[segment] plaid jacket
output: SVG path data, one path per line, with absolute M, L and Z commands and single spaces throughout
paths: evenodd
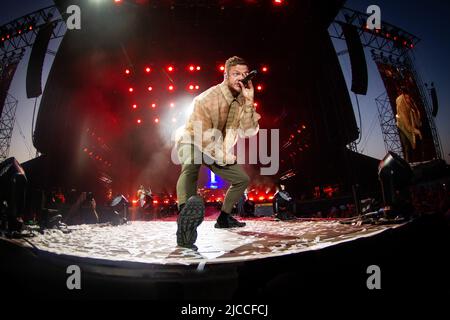
M 216 163 L 223 165 L 229 164 L 234 162 L 236 158 L 231 152 L 239 136 L 243 138 L 253 136 L 257 134 L 259 130 L 258 120 L 262 117 L 255 110 L 254 105 L 245 105 L 245 99 L 242 94 L 234 98 L 226 83 L 222 83 L 212 87 L 202 93 L 193 100 L 193 110 L 185 126 L 177 139 L 177 143 L 193 143 L 204 153 L 216 161 Z M 232 104 L 236 104 L 234 107 L 236 112 L 230 112 L 230 119 L 227 118 Z

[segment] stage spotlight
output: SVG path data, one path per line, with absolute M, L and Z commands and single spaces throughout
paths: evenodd
M 127 90 L 131 93 L 134 91 L 134 88 L 131 87 Z
M 254 102 L 254 106 L 255 108 L 258 107 L 258 103 L 256 102 Z
M 175 70 L 173 66 L 168 66 L 167 69 L 168 72 L 173 72 Z
M 173 108 L 175 107 L 175 105 L 172 101 L 172 103 L 170 103 L 170 107 Z
M 150 73 L 151 72 L 151 68 L 150 67 L 146 67 L 145 70 L 146 73 Z
M 155 118 L 154 121 L 155 123 L 159 123 L 159 118 Z
M 409 196 L 408 187 L 410 186 L 413 176 L 413 172 L 409 164 L 403 159 L 395 153 L 390 151 L 380 162 L 378 169 L 378 174 L 381 185 L 384 205 L 385 215 L 388 216 L 400 215 L 404 214 L 405 205 Z
M 194 90 L 194 85 L 189 85 L 189 90 Z
M 113 199 L 110 205 L 112 209 L 113 213 L 111 221 L 112 224 L 115 225 L 125 224 L 127 221 L 127 214 L 129 203 L 129 202 L 125 196 L 121 195 L 119 195 Z
M 284 4 L 284 0 L 273 0 L 273 4 L 277 6 L 280 6 Z
M 262 91 L 263 89 L 262 85 L 259 85 L 255 88 L 259 91 Z
M 133 104 L 132 108 L 133 106 L 133 109 L 135 109 L 137 108 L 137 104 Z
M 200 65 L 199 67 L 198 65 L 196 68 L 197 71 L 200 71 L 201 69 Z
M 174 90 L 174 86 L 173 85 L 169 85 L 168 88 L 169 91 L 173 91 Z
M 148 91 L 152 91 L 153 89 L 150 85 L 148 88 Z
M 137 119 L 137 123 L 140 124 L 142 123 L 142 120 L 141 119 Z
M 262 67 L 261 71 L 265 73 L 266 72 L 268 72 L 268 67 L 264 66 L 265 67 Z
M 130 70 L 128 69 L 126 69 L 125 72 L 125 74 L 128 74 L 126 75 L 130 74 Z
M 189 71 L 194 71 L 195 69 L 196 68 L 192 65 L 189 66 Z
M 199 86 L 197 84 L 195 87 L 196 90 L 199 90 Z
M 154 103 L 152 103 L 151 107 L 154 108 L 156 108 L 156 104 Z
M 224 65 L 220 65 L 219 68 L 219 70 L 223 72 L 225 70 L 225 66 Z

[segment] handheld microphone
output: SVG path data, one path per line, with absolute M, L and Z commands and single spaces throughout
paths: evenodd
M 254 78 L 257 74 L 257 70 L 253 70 L 241 81 L 245 86 L 247 86 L 248 82 Z

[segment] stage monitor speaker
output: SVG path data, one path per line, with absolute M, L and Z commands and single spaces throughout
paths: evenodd
M 379 179 L 381 183 L 383 199 L 385 206 L 395 206 L 400 193 L 404 190 L 411 184 L 413 176 L 413 172 L 409 164 L 399 156 L 393 152 L 389 151 L 387 155 L 381 160 L 378 169 Z
M 350 58 L 352 73 L 352 85 L 351 90 L 356 94 L 366 95 L 368 87 L 368 73 L 366 60 L 364 51 L 357 28 L 353 25 L 347 24 L 342 23 L 341 25 L 346 41 Z
M 273 205 L 270 203 L 266 203 L 262 204 L 256 204 L 255 207 L 254 215 L 257 216 L 271 216 L 274 214 L 273 209 Z
M 430 93 L 431 93 L 432 103 L 432 108 L 433 106 L 432 113 L 433 117 L 436 117 L 438 112 L 438 100 L 437 95 L 436 88 L 432 87 Z
M 42 93 L 42 85 L 41 81 L 42 75 L 42 70 L 45 57 L 48 45 L 53 32 L 54 27 L 54 23 L 50 23 L 42 27 L 41 27 L 37 34 L 35 41 L 33 45 L 28 65 L 26 81 L 26 89 L 28 98 L 32 98 L 40 96 Z

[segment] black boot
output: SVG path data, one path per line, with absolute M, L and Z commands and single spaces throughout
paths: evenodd
M 215 224 L 215 228 L 227 228 L 244 227 L 246 224 L 244 222 L 240 222 L 233 217 L 229 214 L 224 212 L 222 210 Z
M 197 247 L 194 244 L 197 238 L 197 228 L 202 222 L 204 218 L 205 210 L 204 204 L 202 198 L 198 196 L 191 196 L 185 204 L 180 205 L 180 210 L 177 221 L 177 245 L 181 247 L 189 248 L 197 251 Z

